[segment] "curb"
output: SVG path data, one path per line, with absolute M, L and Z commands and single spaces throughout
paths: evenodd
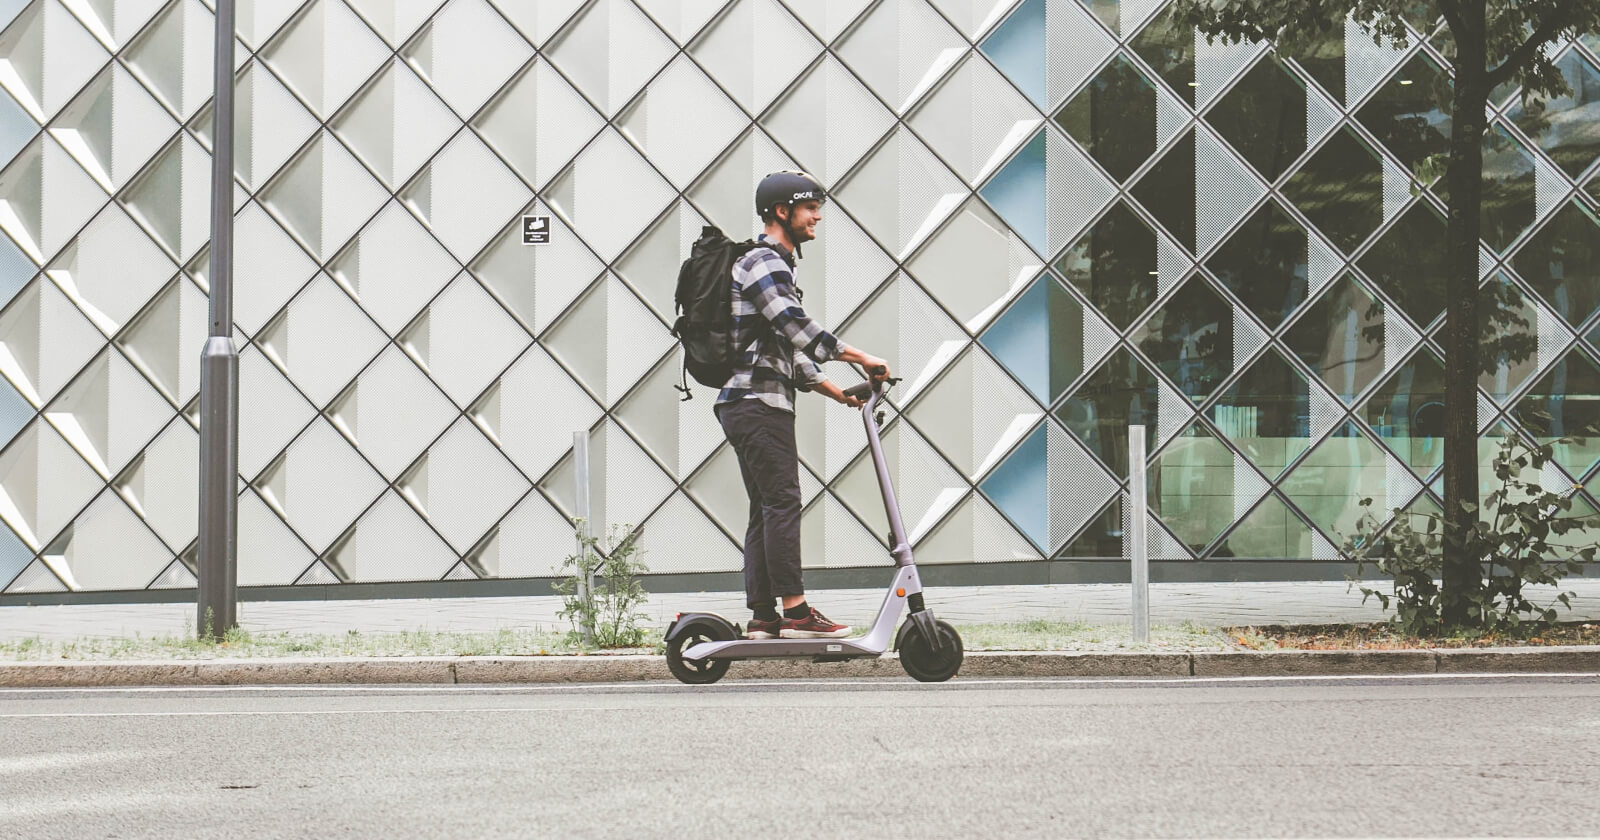
M 240 660 L 25 662 L 0 664 L 0 688 L 73 688 L 157 686 L 448 684 L 560 684 L 671 681 L 662 656 L 655 655 L 595 655 L 587 656 L 350 658 L 346 659 L 244 659 Z M 1128 677 L 1337 676 L 1360 675 L 1554 673 L 1600 675 L 1600 645 L 1556 648 L 1502 648 L 1346 651 L 1091 652 L 968 652 L 960 676 L 996 678 L 1051 677 Z M 861 659 L 821 666 L 798 660 L 759 660 L 736 663 L 729 675 L 736 679 L 907 678 L 893 653 L 877 659 Z

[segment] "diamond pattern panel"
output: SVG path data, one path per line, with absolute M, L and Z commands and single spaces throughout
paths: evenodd
M 673 42 L 629 0 L 600 0 L 583 11 L 543 51 L 603 113 L 614 115 L 672 57 L 675 50 Z M 747 74 L 754 66 L 747 65 L 743 69 Z
M 259 53 L 261 59 L 279 75 L 319 117 L 325 119 L 336 111 L 378 67 L 389 51 L 381 40 L 342 0 L 312 0 L 298 16 L 282 30 L 268 46 Z
M 705 223 L 752 234 L 751 187 L 771 170 L 803 167 L 835 193 L 799 274 L 808 312 L 849 341 L 888 358 L 905 381 L 885 409 L 890 455 L 922 563 L 1115 559 L 1125 555 L 1125 428 L 1144 422 L 1155 457 L 1150 551 L 1159 561 L 1332 560 L 1360 496 L 1411 506 L 1438 465 L 1438 360 L 1422 335 L 1438 336 L 1441 183 L 1415 195 L 1417 166 L 1448 139 L 1448 43 L 1402 49 L 1347 26 L 1323 46 L 1279 59 L 1256 45 L 1213 45 L 1172 24 L 1166 0 L 829 0 L 299 0 L 241 3 L 236 67 L 235 342 L 241 346 L 240 581 L 247 586 L 555 575 L 572 542 L 572 431 L 593 435 L 595 521 L 645 525 L 647 560 L 657 572 L 735 572 L 748 509 L 736 463 L 704 399 L 678 402 L 679 361 L 669 334 L 677 267 Z M 11 592 L 193 587 L 198 353 L 207 325 L 212 13 L 205 0 L 38 0 L 10 5 L 0 41 L 0 531 L 0 587 Z M 1594 229 L 1593 54 L 1563 43 L 1551 51 L 1573 94 L 1529 107 L 1507 95 L 1486 144 L 1483 268 L 1488 372 L 1481 377 L 1481 424 L 1547 441 L 1583 430 L 1600 368 L 1593 360 L 1600 296 L 1587 245 Z M 808 397 L 798 410 L 805 565 L 845 568 L 884 563 L 883 518 L 857 413 Z M 1600 449 L 1561 447 L 1548 480 L 1573 483 L 1600 462 Z M 523 245 L 521 215 L 550 217 L 548 243 Z
M 688 57 L 681 56 L 668 65 L 619 117 L 618 127 L 676 186 L 685 187 L 749 123 L 742 113 Z
M 533 53 L 529 45 L 486 0 L 450 0 L 401 51 L 401 55 L 462 118 L 470 118 Z
M 488 144 L 528 183 L 535 186 L 547 184 L 606 123 L 599 113 L 546 61 L 536 60 L 509 82 L 473 121 L 473 125 Z
M 761 123 L 774 138 L 794 155 L 804 169 L 822 178 L 825 183 L 835 183 L 894 125 L 894 115 L 837 59 L 829 55 L 799 82 L 762 118 Z M 831 115 L 829 119 L 817 119 L 818 113 Z
M 942 158 L 951 163 L 968 183 L 982 182 L 1042 123 L 1039 114 L 992 66 L 980 58 L 973 57 L 964 61 L 923 103 L 909 123 Z
M 371 84 L 361 91 L 331 123 L 332 129 L 391 189 L 405 183 L 461 125 L 443 102 L 405 63 L 395 60 L 388 63 Z
M 775 0 L 737 0 L 688 51 L 733 97 L 750 114 L 760 114 L 822 50 L 822 46 L 791 13 Z

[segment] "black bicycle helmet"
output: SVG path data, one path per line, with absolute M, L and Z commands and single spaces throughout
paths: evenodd
M 772 173 L 763 178 L 756 190 L 755 203 L 757 215 L 765 218 L 779 204 L 792 205 L 800 201 L 811 200 L 826 201 L 826 193 L 820 182 L 805 172 L 791 170 Z

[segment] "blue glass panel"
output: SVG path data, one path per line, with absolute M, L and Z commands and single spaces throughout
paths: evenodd
M 1039 401 L 1049 404 L 1083 373 L 1083 330 L 1084 316 L 1082 304 L 1049 275 L 1041 277 L 999 318 L 980 336 L 980 341 Z
M 1038 400 L 1049 401 L 1049 322 L 1047 304 L 1049 278 L 1041 277 L 999 318 L 980 336 L 980 341 Z
M 11 160 L 39 132 L 40 127 L 26 111 L 10 96 L 0 92 L 0 162 Z M 0 19 L 5 19 L 2 12 L 0 12 Z
M 1003 168 L 979 192 L 1011 228 L 1024 238 L 1038 253 L 1048 254 L 1046 235 L 1046 135 L 1042 130 Z
M 0 27 L 8 25 L 15 17 L 32 0 L 0 0 Z
M 0 306 L 4 306 L 37 272 L 39 268 L 15 244 L 10 238 L 0 233 Z
M 35 416 L 35 409 L 8 383 L 0 379 L 0 447 L 12 439 Z
M 994 504 L 1038 546 L 1049 546 L 1047 467 L 1047 428 L 1042 424 L 1033 434 L 981 483 L 981 488 Z
M 1046 0 L 1027 0 L 980 45 L 980 49 L 1041 108 L 1046 107 Z

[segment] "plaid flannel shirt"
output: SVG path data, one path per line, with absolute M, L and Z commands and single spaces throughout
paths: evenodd
M 801 307 L 801 295 L 795 280 L 795 266 L 784 246 L 763 235 L 757 240 L 768 247 L 754 249 L 737 261 L 732 272 L 734 336 L 735 344 L 744 349 L 731 377 L 718 394 L 717 405 L 747 398 L 757 399 L 782 410 L 794 412 L 796 384 L 809 388 L 826 380 L 817 364 L 836 359 L 842 347 L 837 338 L 808 316 Z

